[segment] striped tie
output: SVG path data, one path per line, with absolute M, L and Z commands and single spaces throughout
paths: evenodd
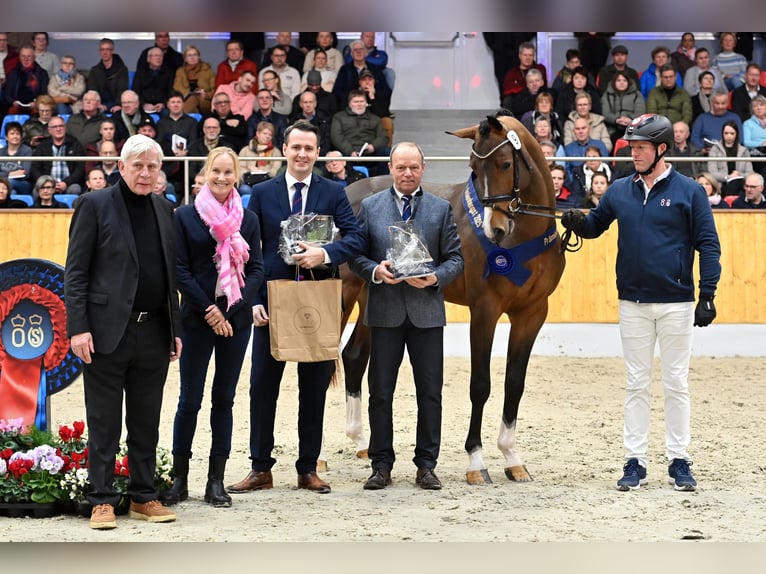
M 403 203 L 402 218 L 405 222 L 409 220 L 412 214 L 411 209 L 411 196 L 407 195 L 403 195 L 402 198 Z
M 305 185 L 301 182 L 296 182 L 294 185 L 294 192 L 292 204 L 292 208 L 291 215 L 302 215 L 302 189 Z

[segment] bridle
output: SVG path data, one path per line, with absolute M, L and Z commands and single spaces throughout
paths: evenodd
M 522 214 L 555 219 L 561 219 L 562 215 L 556 215 L 557 207 L 525 203 L 521 200 L 519 183 L 520 179 L 519 172 L 519 163 L 522 158 L 529 171 L 533 169 L 522 149 L 521 142 L 515 130 L 509 129 L 506 133 L 506 137 L 486 154 L 482 155 L 475 150 L 475 141 L 472 146 L 471 154 L 478 159 L 485 160 L 506 144 L 511 144 L 513 153 L 513 188 L 512 193 L 494 196 L 486 196 L 488 190 L 485 189 L 485 197 L 478 198 L 483 207 L 490 207 L 494 210 L 498 211 L 510 219 L 514 219 L 514 214 Z M 582 245 L 582 239 L 577 235 L 574 242 L 570 243 L 572 233 L 570 229 L 563 232 L 561 245 L 562 251 L 578 251 Z M 508 208 L 506 209 L 497 205 L 508 201 Z
M 520 179 L 519 172 L 519 163 L 522 158 L 528 170 L 532 169 L 527 158 L 522 152 L 521 142 L 515 130 L 511 129 L 506 132 L 506 137 L 486 154 L 482 155 L 477 152 L 474 144 L 471 150 L 471 154 L 478 159 L 484 160 L 488 158 L 504 145 L 511 144 L 513 153 L 513 191 L 509 194 L 480 197 L 481 204 L 485 207 L 490 207 L 494 210 L 498 211 L 510 219 L 516 214 L 523 214 L 558 219 L 562 216 L 555 215 L 556 207 L 525 203 L 521 200 L 519 183 Z M 508 202 L 508 209 L 501 208 L 496 204 Z M 546 211 L 551 213 L 540 213 Z

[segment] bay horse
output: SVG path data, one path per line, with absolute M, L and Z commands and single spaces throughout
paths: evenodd
M 473 141 L 470 160 L 472 175 L 467 184 L 423 184 L 423 188 L 450 201 L 462 243 L 464 274 L 445 288 L 445 300 L 469 307 L 471 363 L 470 387 L 471 415 L 465 447 L 469 460 L 466 478 L 469 484 L 484 484 L 492 482 L 482 457 L 481 429 L 484 406 L 490 396 L 490 359 L 496 324 L 504 312 L 511 322 L 506 361 L 502 418 L 497 444 L 505 459 L 507 479 L 523 482 L 532 480 L 517 450 L 516 426 L 519 406 L 524 390 L 528 363 L 534 342 L 548 314 L 548 298 L 557 286 L 565 266 L 564 249 L 566 242 L 559 238 L 554 217 L 556 202 L 548 165 L 537 142 L 524 126 L 514 118 L 498 112 L 477 125 L 446 133 Z M 352 333 L 342 352 L 346 392 L 347 435 L 356 443 L 358 456 L 366 457 L 367 440 L 363 432 L 361 406 L 361 388 L 370 353 L 370 333 L 363 323 L 366 299 L 366 284 L 344 265 L 340 273 L 343 280 L 344 328 L 355 303 L 359 303 L 359 315 Z M 345 189 L 356 213 L 363 198 L 390 187 L 391 176 L 379 176 L 354 182 Z

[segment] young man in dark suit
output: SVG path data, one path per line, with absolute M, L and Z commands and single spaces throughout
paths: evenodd
M 306 250 L 292 256 L 305 279 L 320 280 L 330 278 L 338 265 L 352 260 L 365 249 L 361 230 L 342 186 L 311 173 L 320 153 L 318 127 L 301 119 L 286 129 L 282 151 L 287 160 L 286 173 L 254 186 L 248 206 L 259 218 L 266 281 L 278 279 L 296 279 L 296 266 L 286 264 L 278 252 L 281 223 L 292 214 L 312 213 L 332 216 L 342 238 L 320 248 L 298 243 Z M 254 321 L 252 364 L 250 386 L 250 446 L 251 470 L 243 480 L 226 488 L 228 493 L 237 493 L 271 488 L 273 484 L 271 469 L 276 462 L 272 455 L 274 444 L 274 423 L 280 384 L 286 363 L 272 358 L 270 344 L 267 286 L 265 282 L 259 291 L 253 311 Z M 299 450 L 295 465 L 298 475 L 297 487 L 320 493 L 330 493 L 331 487 L 316 474 L 316 465 L 321 446 L 326 391 L 334 368 L 334 361 L 298 362 L 299 411 L 298 416 Z
M 392 406 L 398 371 L 406 347 L 412 364 L 418 405 L 417 429 L 414 462 L 417 468 L 416 482 L 422 489 L 437 490 L 443 486 L 434 471 L 439 453 L 441 434 L 443 367 L 443 328 L 446 322 L 443 288 L 463 273 L 463 260 L 460 242 L 450 203 L 420 188 L 425 165 L 421 149 L 415 143 L 403 142 L 394 146 L 389 163 L 393 187 L 362 200 L 359 220 L 365 235 L 368 250 L 351 264 L 352 270 L 369 283 L 368 298 L 364 321 L 371 329 L 371 351 L 369 373 L 370 398 L 369 402 L 370 436 L 369 453 L 373 472 L 363 487 L 367 490 L 380 490 L 390 484 L 394 460 Z M 433 272 L 421 277 L 397 278 L 386 253 L 391 244 L 389 227 L 402 220 L 412 221 L 425 241 L 434 265 Z
M 171 522 L 176 515 L 159 503 L 154 481 L 156 455 L 163 390 L 170 362 L 181 355 L 180 319 L 175 276 L 175 245 L 171 203 L 153 193 L 164 156 L 158 143 L 142 134 L 129 137 L 123 147 L 119 164 L 121 179 L 115 186 L 83 195 L 72 218 L 65 272 L 65 296 L 67 316 L 67 330 L 73 353 L 83 361 L 86 415 L 89 432 L 89 480 L 92 488 L 87 497 L 93 508 L 90 525 L 93 529 L 110 529 L 116 526 L 114 508 L 120 497 L 113 487 L 115 457 L 121 434 L 124 395 L 130 477 L 130 517 L 153 522 Z

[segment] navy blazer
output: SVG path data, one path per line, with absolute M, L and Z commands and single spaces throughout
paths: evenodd
M 244 286 L 241 290 L 242 299 L 236 303 L 227 311 L 226 297 L 215 298 L 215 291 L 218 275 L 213 258 L 216 246 L 216 242 L 194 206 L 189 204 L 175 210 L 177 282 L 181 296 L 181 317 L 184 327 L 208 327 L 204 317 L 208 307 L 215 303 L 235 330 L 252 327 L 252 307 L 257 292 L 263 281 L 263 262 L 260 244 L 260 233 L 258 220 L 252 212 L 244 210 L 240 233 L 250 247 L 249 258 L 244 267 Z
M 135 240 L 127 208 L 119 186 L 124 185 L 122 178 L 117 184 L 108 188 L 83 194 L 80 198 L 71 220 L 65 272 L 65 300 L 67 315 L 67 333 L 69 337 L 86 332 L 91 332 L 96 353 L 111 353 L 116 349 L 127 327 L 139 276 L 139 263 Z M 171 330 L 169 349 L 175 337 L 180 335 L 181 325 L 175 275 L 175 243 L 171 203 L 156 194 L 150 194 L 152 204 L 161 240 L 162 254 L 168 289 L 168 308 Z
M 361 229 L 342 186 L 325 178 L 312 174 L 311 181 L 306 198 L 304 213 L 312 213 L 320 215 L 332 215 L 342 238 L 324 246 L 331 262 L 330 269 L 313 269 L 314 279 L 323 279 L 332 276 L 339 265 L 352 260 L 366 248 Z M 285 173 L 274 178 L 258 184 L 253 189 L 248 206 L 257 215 L 260 225 L 265 279 L 255 303 L 267 306 L 266 281 L 277 279 L 295 279 L 296 266 L 286 264 L 278 252 L 281 223 L 291 215 L 291 209 Z M 311 274 L 303 272 L 307 279 Z
M 367 251 L 351 263 L 351 269 L 369 284 L 368 301 L 363 322 L 370 327 L 398 327 L 408 318 L 417 328 L 430 328 L 444 326 L 446 322 L 444 302 L 444 288 L 462 274 L 464 265 L 460 241 L 450 202 L 426 192 L 412 199 L 412 221 L 425 241 L 432 259 L 439 285 L 420 289 L 409 285 L 403 281 L 395 285 L 372 283 L 372 273 L 379 263 L 387 258 L 387 251 L 391 245 L 389 225 L 402 221 L 395 192 L 390 188 L 363 199 L 358 217 L 368 245 Z

